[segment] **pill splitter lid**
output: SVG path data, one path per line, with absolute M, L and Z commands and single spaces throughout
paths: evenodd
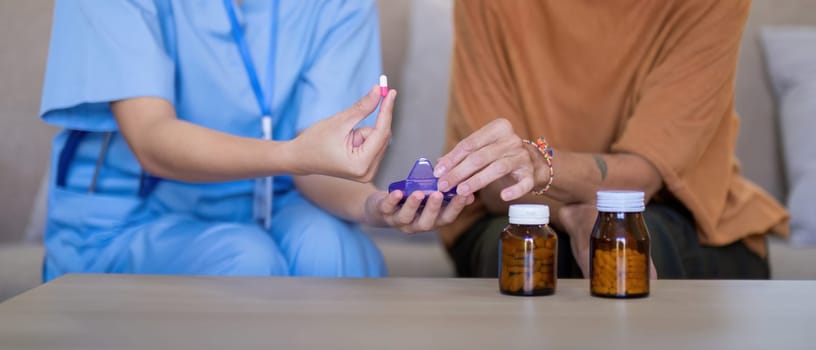
M 403 203 L 407 196 L 417 191 L 423 191 L 426 195 L 426 199 L 421 203 L 424 204 L 427 199 L 427 195 L 438 190 L 437 183 L 438 179 L 433 175 L 434 169 L 433 165 L 427 158 L 419 158 L 415 163 L 406 179 L 391 183 L 388 189 L 389 193 L 400 189 L 403 193 Z M 445 203 L 449 202 L 456 194 L 456 187 L 455 187 L 443 193 L 443 199 Z

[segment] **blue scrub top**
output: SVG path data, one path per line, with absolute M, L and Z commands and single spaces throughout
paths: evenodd
M 95 131 L 116 131 L 117 125 L 109 107 L 110 101 L 147 96 L 163 98 L 174 105 L 179 118 L 202 126 L 236 135 L 260 138 L 260 112 L 239 53 L 230 33 L 230 23 L 222 1 L 158 0 L 101 1 L 93 0 L 57 0 L 40 114 L 46 122 L 68 129 Z M 375 0 L 281 0 L 279 6 L 280 15 L 273 19 L 272 2 L 267 0 L 244 0 L 235 7 L 260 79 L 275 116 L 274 139 L 289 140 L 301 130 L 348 107 L 366 93 L 381 72 L 380 41 Z M 252 180 L 204 184 L 195 184 L 163 180 L 147 200 L 137 196 L 141 168 L 120 134 L 115 134 L 97 184 L 97 193 L 86 196 L 101 145 L 102 134 L 92 132 L 82 144 L 72 164 L 65 188 L 53 188 L 56 160 L 66 138 L 64 131 L 55 138 L 52 161 L 52 189 L 49 201 L 49 224 L 46 235 L 61 231 L 101 230 L 164 213 L 184 213 L 209 220 L 251 222 Z M 278 21 L 277 47 L 274 68 L 270 63 L 271 21 Z M 294 189 L 291 177 L 276 177 L 275 190 L 279 195 Z M 85 210 L 103 212 L 101 216 L 78 219 L 76 213 Z M 274 84 L 275 96 L 268 97 L 270 84 Z M 373 114 L 364 123 L 373 126 Z

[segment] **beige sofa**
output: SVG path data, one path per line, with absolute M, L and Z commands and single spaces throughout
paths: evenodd
M 30 238 L 42 230 L 43 203 L 36 204 L 49 150 L 49 138 L 55 131 L 36 118 L 49 34 L 52 3 L 47 0 L 0 2 L 0 31 L 4 48 L 0 53 L 0 106 L 3 124 L 0 128 L 0 254 L 0 300 L 38 284 L 42 249 L 36 241 L 26 244 L 26 227 Z M 451 39 L 450 0 L 380 0 L 385 71 L 400 91 L 399 105 L 395 118 L 393 142 L 377 180 L 380 186 L 404 176 L 415 159 L 423 156 L 433 159 L 442 152 L 443 122 L 446 107 Z M 816 0 L 755 0 L 751 17 L 744 38 L 739 69 L 737 105 L 743 121 L 738 150 L 745 175 L 783 201 L 786 189 L 781 161 L 774 107 L 758 45 L 757 29 L 764 25 L 785 24 L 816 24 Z M 452 276 L 452 267 L 433 234 L 403 235 L 386 229 L 370 229 L 371 234 L 384 252 L 392 276 Z M 816 278 L 816 273 L 809 269 L 816 260 L 816 255 L 810 249 L 793 249 L 780 242 L 774 242 L 771 253 L 773 278 Z

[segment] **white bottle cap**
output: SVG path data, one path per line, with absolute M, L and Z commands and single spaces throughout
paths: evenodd
M 638 191 L 597 191 L 597 208 L 599 212 L 641 212 L 645 210 L 644 197 L 645 197 L 644 192 Z
M 545 225 L 549 223 L 549 208 L 547 205 L 527 204 L 515 204 L 509 206 L 509 220 L 510 224 L 527 225 Z

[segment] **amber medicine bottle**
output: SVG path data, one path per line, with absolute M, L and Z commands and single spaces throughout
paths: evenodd
M 509 223 L 500 235 L 499 256 L 499 281 L 500 291 L 505 294 L 526 296 L 545 295 L 553 294 L 556 288 L 557 238 L 555 233 L 549 226 L 549 207 L 545 205 L 521 204 L 509 206 Z
M 599 213 L 590 240 L 590 281 L 592 296 L 619 298 L 633 298 L 649 296 L 650 254 L 650 241 L 643 215 L 644 207 L 644 193 L 636 191 L 598 191 L 597 196 L 597 208 Z

